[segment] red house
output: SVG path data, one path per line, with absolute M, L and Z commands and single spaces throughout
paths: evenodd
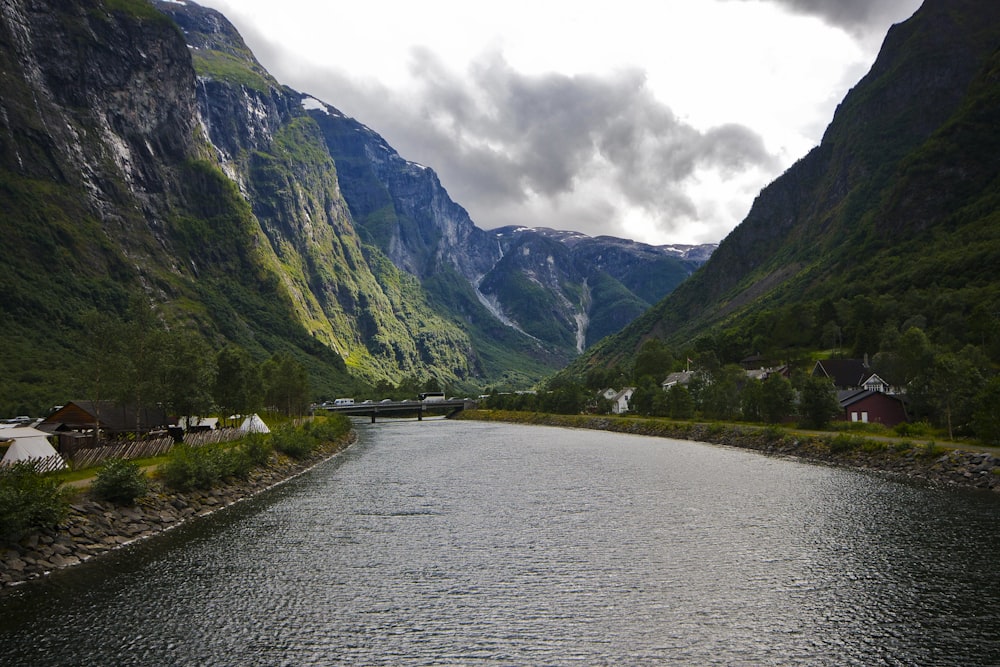
M 838 392 L 838 398 L 842 411 L 840 419 L 851 422 L 876 423 L 891 427 L 908 420 L 903 402 L 899 397 L 865 389 L 856 389 Z

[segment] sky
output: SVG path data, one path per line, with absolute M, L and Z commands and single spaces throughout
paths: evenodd
M 461 0 L 316 2 L 311 0 L 200 0 L 200 4 L 219 10 L 235 25 L 259 60 L 281 83 L 322 100 L 378 132 L 405 159 L 433 168 L 450 195 L 482 229 L 516 225 L 612 235 L 658 245 L 720 242 L 745 216 L 759 191 L 819 143 L 838 103 L 869 69 L 890 26 L 911 16 L 921 0 L 618 0 L 612 3 L 587 0 L 512 0 L 480 3 Z

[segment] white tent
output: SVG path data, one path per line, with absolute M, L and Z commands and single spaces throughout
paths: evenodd
M 0 465 L 12 465 L 22 461 L 35 462 L 41 469 L 50 470 L 62 469 L 68 467 L 65 462 L 48 441 L 48 433 L 29 427 L 5 429 L 0 434 L 3 439 L 12 440 L 12 442 L 1 460 Z
M 242 431 L 250 433 L 270 433 L 270 429 L 256 413 L 245 418 L 240 428 Z

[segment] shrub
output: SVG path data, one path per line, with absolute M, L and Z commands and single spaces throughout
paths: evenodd
M 861 448 L 864 444 L 865 440 L 861 438 L 841 433 L 829 440 L 830 451 L 834 453 L 842 453 Z
M 173 448 L 169 460 L 161 469 L 161 475 L 167 485 L 182 491 L 197 489 L 208 489 L 227 478 L 243 478 L 247 476 L 253 465 L 249 456 L 239 447 L 229 447 L 219 444 L 196 447 L 180 445 Z
M 283 428 L 272 432 L 272 440 L 274 449 L 292 458 L 300 460 L 307 458 L 320 443 L 304 428 Z
M 269 435 L 255 433 L 247 436 L 242 442 L 241 449 L 243 454 L 251 465 L 256 466 L 261 466 L 266 465 L 269 461 L 274 449 Z
M 148 492 L 149 487 L 147 478 L 139 466 L 133 462 L 122 459 L 110 459 L 102 465 L 91 487 L 92 492 L 99 498 L 119 504 L 130 504 Z
M 15 541 L 34 530 L 56 524 L 64 518 L 68 509 L 68 494 L 59 481 L 38 473 L 31 463 L 18 463 L 11 466 L 0 466 L 0 539 L 7 541 Z

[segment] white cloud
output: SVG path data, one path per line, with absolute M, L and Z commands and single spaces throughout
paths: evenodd
M 490 228 L 505 224 L 552 227 L 625 236 L 656 243 L 718 241 L 742 219 L 759 189 L 817 143 L 837 103 L 874 60 L 877 35 L 912 13 L 918 0 L 828 0 L 663 0 L 657 3 L 623 0 L 616 3 L 511 1 L 503 5 L 433 0 L 425 3 L 373 0 L 365 3 L 331 4 L 292 0 L 281 2 L 205 0 L 233 21 L 263 64 L 282 82 L 322 99 L 381 133 L 405 158 L 433 167 L 454 199 L 467 208 L 479 227 Z

